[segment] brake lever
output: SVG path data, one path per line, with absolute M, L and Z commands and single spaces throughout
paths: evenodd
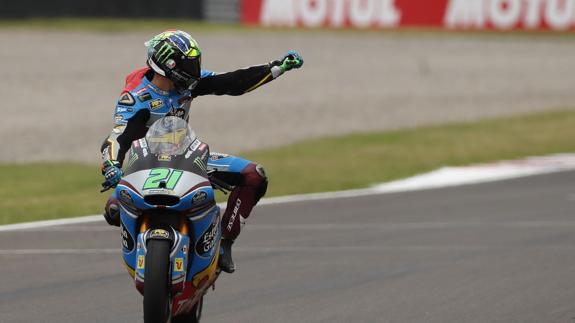
M 212 170 L 207 172 L 211 185 L 216 189 L 222 192 L 227 195 L 228 193 L 229 192 L 233 190 L 233 187 L 222 181 L 213 176 L 213 174 L 217 172 L 217 170 Z
M 224 189 L 218 186 L 213 183 L 212 182 L 212 186 L 215 187 L 213 188 L 221 192 L 225 195 L 229 194 L 227 193 L 229 192 Z

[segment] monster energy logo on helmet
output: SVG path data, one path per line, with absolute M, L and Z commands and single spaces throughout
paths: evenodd
M 154 55 L 159 64 L 163 64 L 173 55 L 175 51 L 173 49 L 168 43 L 164 42 L 163 44 L 158 51 Z

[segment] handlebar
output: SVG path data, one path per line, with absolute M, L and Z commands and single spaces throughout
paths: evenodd
M 208 172 L 208 175 L 210 182 L 214 188 L 219 190 L 226 194 L 231 191 L 232 191 L 234 187 L 217 178 L 217 177 L 213 175 L 217 172 L 217 170 L 213 170 Z
M 113 186 L 107 186 L 103 187 L 100 191 L 100 193 L 102 193 L 107 191 L 113 188 Z

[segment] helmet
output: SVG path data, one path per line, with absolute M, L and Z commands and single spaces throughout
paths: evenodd
M 188 33 L 178 30 L 169 30 L 153 37 L 144 44 L 147 48 L 148 58 L 147 62 L 154 72 L 166 77 L 174 83 L 176 90 L 180 91 L 191 90 L 196 86 L 200 78 L 201 72 L 201 54 L 198 44 Z

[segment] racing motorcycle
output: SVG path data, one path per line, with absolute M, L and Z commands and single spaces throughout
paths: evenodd
M 127 270 L 134 280 L 136 288 L 143 296 L 144 323 L 198 323 L 201 317 L 203 298 L 209 288 L 213 286 L 221 271 L 218 266 L 220 250 L 221 229 L 220 225 L 221 217 L 219 207 L 215 204 L 214 189 L 226 189 L 225 183 L 211 181 L 206 167 L 209 156 L 209 147 L 199 140 L 187 122 L 180 118 L 169 116 L 157 120 L 150 128 L 144 138 L 134 141 L 126 156 L 127 163 L 124 168 L 124 176 L 116 188 L 120 208 L 123 261 Z

